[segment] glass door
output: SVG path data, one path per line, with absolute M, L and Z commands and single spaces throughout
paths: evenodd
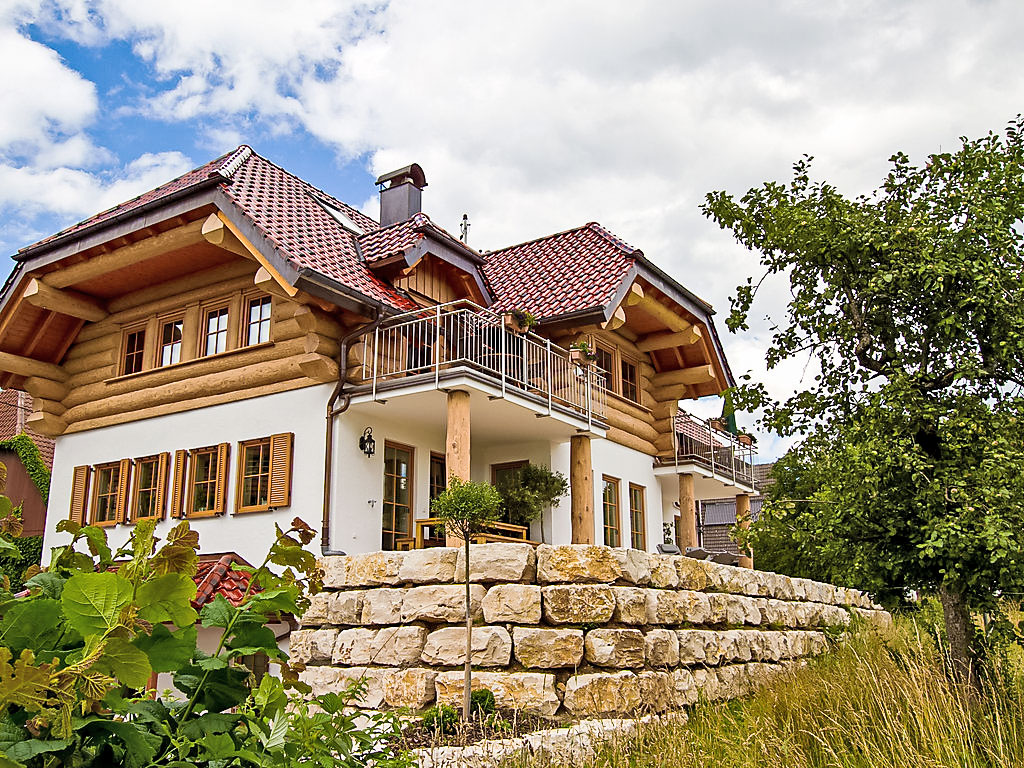
M 384 459 L 384 481 L 382 531 L 382 550 L 394 550 L 399 548 L 399 544 L 409 544 L 400 540 L 411 538 L 411 514 L 412 504 L 411 495 L 413 450 L 409 448 L 385 442 Z

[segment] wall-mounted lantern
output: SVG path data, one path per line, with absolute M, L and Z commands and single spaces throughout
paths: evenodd
M 359 439 L 358 445 L 360 450 L 368 457 L 372 457 L 375 452 L 375 441 L 372 434 L 372 427 L 367 427 Z

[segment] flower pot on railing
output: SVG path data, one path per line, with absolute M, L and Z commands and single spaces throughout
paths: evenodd
M 505 328 L 511 332 L 522 335 L 527 333 L 537 324 L 537 320 L 530 312 L 523 310 L 513 310 L 503 314 L 503 323 Z
M 752 446 L 754 441 L 752 436 L 744 433 L 742 433 L 737 436 L 738 441 L 743 445 L 748 447 Z
M 725 431 L 725 426 L 723 421 L 719 419 L 712 419 L 708 421 L 711 428 L 720 431 Z
M 569 347 L 569 355 L 570 361 L 574 364 L 582 366 L 589 366 L 597 360 L 596 355 L 585 342 L 580 342 Z

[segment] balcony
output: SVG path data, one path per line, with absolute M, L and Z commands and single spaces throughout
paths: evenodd
M 675 420 L 675 451 L 673 455 L 659 457 L 658 461 L 660 468 L 673 468 L 677 472 L 696 469 L 703 470 L 699 473 L 725 487 L 753 491 L 754 487 L 754 460 L 757 449 L 747 437 L 741 438 L 720 428 L 714 420 L 704 420 L 680 409 Z
M 455 378 L 466 376 L 488 383 L 495 391 L 494 397 L 516 396 L 528 402 L 533 411 L 553 415 L 558 412 L 586 423 L 587 427 L 603 427 L 606 398 L 605 374 L 594 367 L 574 363 L 568 350 L 532 333 L 521 334 L 506 328 L 501 315 L 467 301 L 459 301 L 404 313 L 387 319 L 365 341 L 364 361 L 352 382 L 355 386 L 352 394 L 369 394 L 372 402 L 425 386 L 438 389 Z

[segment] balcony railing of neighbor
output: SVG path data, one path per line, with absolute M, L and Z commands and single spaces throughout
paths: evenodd
M 509 389 L 527 395 L 549 410 L 556 407 L 586 419 L 589 425 L 604 417 L 606 388 L 604 373 L 595 367 L 573 363 L 567 350 L 537 335 L 516 333 L 506 328 L 500 315 L 467 301 L 460 301 L 416 310 L 392 317 L 382 323 L 366 341 L 368 347 L 362 383 L 369 383 L 374 400 L 389 384 L 415 376 L 432 377 L 436 386 L 449 371 L 463 367 L 499 386 L 503 397 Z
M 677 416 L 675 434 L 675 457 L 661 460 L 663 465 L 675 462 L 675 464 L 694 463 L 704 467 L 716 474 L 750 486 L 754 484 L 754 458 L 757 450 L 753 444 L 717 427 L 707 420 L 701 419 L 681 410 Z

